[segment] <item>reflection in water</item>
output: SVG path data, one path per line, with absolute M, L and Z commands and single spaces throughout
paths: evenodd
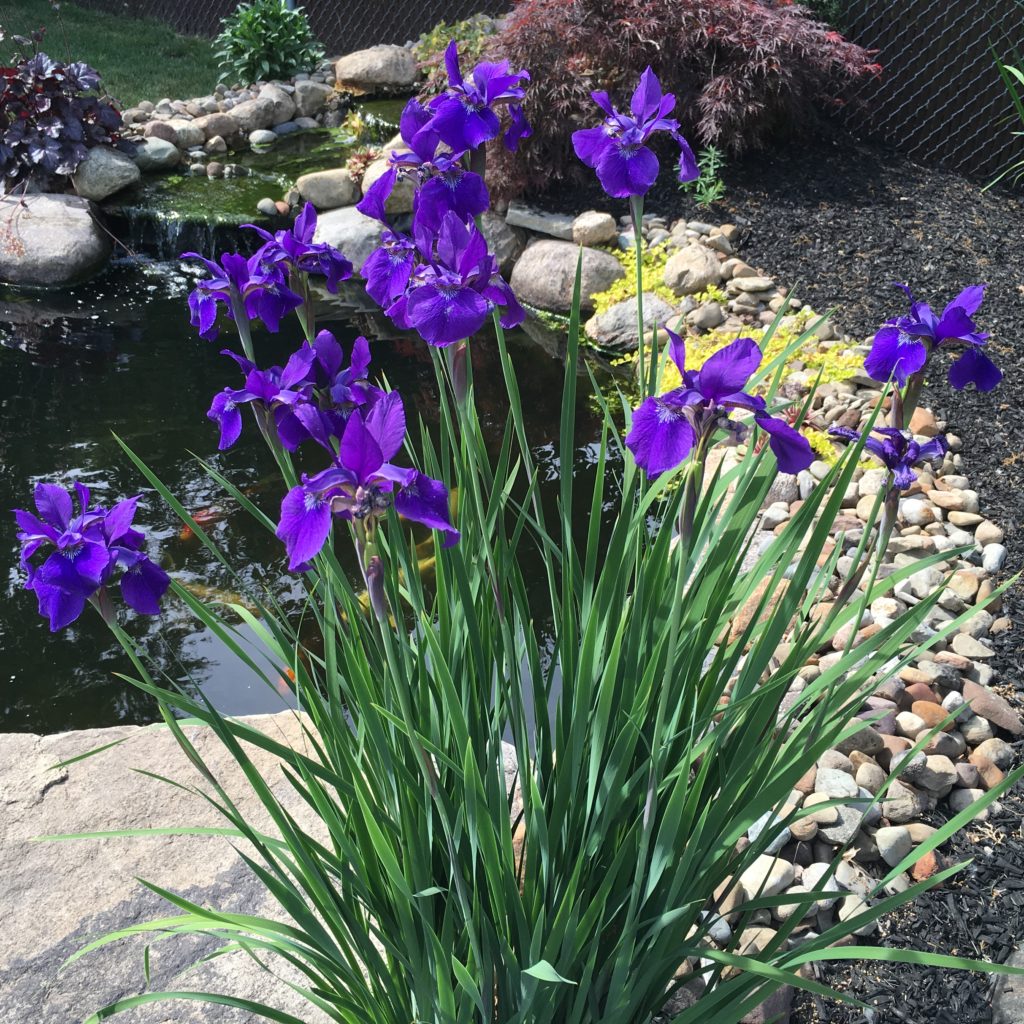
M 173 264 L 137 263 L 115 266 L 102 280 L 61 294 L 0 293 L 0 726 L 0 730 L 49 732 L 155 719 L 153 701 L 116 676 L 131 667 L 91 609 L 65 633 L 52 637 L 23 586 L 11 508 L 30 504 L 32 485 L 43 479 L 68 487 L 76 478 L 92 486 L 97 502 L 137 493 L 144 495 L 138 516 L 165 568 L 200 597 L 250 603 L 270 593 L 287 608 L 298 608 L 304 597 L 301 579 L 287 573 L 278 541 L 233 504 L 198 463 L 201 458 L 226 475 L 275 520 L 282 492 L 270 458 L 254 429 L 245 429 L 239 443 L 226 454 L 216 451 L 217 430 L 204 416 L 214 393 L 237 384 L 237 366 L 218 352 L 233 342 L 227 330 L 215 345 L 201 341 L 189 325 L 185 299 L 195 272 Z M 187 608 L 172 599 L 161 618 L 130 617 L 126 628 L 152 656 L 152 668 L 170 682 L 200 687 L 217 706 L 230 714 L 280 710 L 290 698 L 268 665 L 269 683 L 255 676 L 194 620 Z M 430 353 L 421 341 L 395 332 L 368 314 L 364 295 L 349 294 L 362 308 L 325 308 L 320 319 L 347 345 L 360 331 L 372 339 L 375 371 L 404 393 L 412 424 L 420 417 L 429 431 L 437 425 L 437 406 Z M 562 364 L 521 335 L 510 339 L 547 485 L 544 497 L 553 512 L 559 467 L 553 442 L 557 438 Z M 484 335 L 472 345 L 479 412 L 496 452 L 508 419 L 495 342 Z M 227 572 L 147 486 L 117 445 L 115 433 L 142 457 L 208 532 L 235 570 Z M 281 364 L 302 338 L 290 321 L 280 335 L 257 335 L 257 354 L 262 365 Z M 597 435 L 583 397 L 579 409 L 579 436 L 587 441 Z M 587 474 L 595 454 L 586 444 L 578 451 L 576 472 Z M 301 453 L 307 469 L 323 468 L 323 457 L 313 451 Z M 544 587 L 539 566 L 524 568 L 539 589 Z

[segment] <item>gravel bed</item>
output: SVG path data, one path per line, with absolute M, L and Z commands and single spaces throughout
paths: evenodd
M 867 336 L 887 317 L 903 311 L 902 298 L 890 282 L 908 280 L 917 295 L 939 307 L 967 284 L 985 281 L 990 286 L 979 318 L 993 335 L 990 347 L 1005 376 L 996 393 L 954 392 L 938 374 L 923 397 L 963 438 L 962 464 L 988 515 L 1005 529 L 1009 570 L 1024 566 L 1024 534 L 1020 523 L 1024 502 L 1024 349 L 1019 340 L 1024 317 L 1024 202 L 1007 192 L 982 192 L 980 186 L 953 173 L 920 167 L 895 154 L 838 138 L 738 165 L 729 179 L 729 212 L 749 222 L 743 253 L 781 280 L 798 283 L 803 297 L 818 309 L 836 307 L 835 320 L 849 333 Z M 1020 841 L 1024 799 L 1017 793 L 1003 801 L 1003 813 L 958 835 L 942 852 L 952 861 L 974 858 L 971 867 L 945 889 L 931 892 L 885 924 L 881 944 L 1005 960 L 1024 937 L 1024 844 Z M 983 1024 L 992 1021 L 992 979 L 982 975 L 892 964 L 865 967 L 837 966 L 822 978 L 877 1007 L 875 1015 L 798 995 L 792 1017 L 794 1024 L 816 1021 L 850 1024 L 860 1021 Z M 997 655 L 991 662 L 1006 691 L 1024 689 L 1022 638 L 1024 611 L 1019 589 L 1005 604 L 1015 628 L 992 641 Z

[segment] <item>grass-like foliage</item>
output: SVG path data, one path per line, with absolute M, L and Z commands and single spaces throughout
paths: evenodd
M 536 129 L 530 145 L 512 153 L 494 153 L 497 190 L 510 196 L 549 187 L 554 179 L 575 173 L 569 135 L 586 124 L 592 112 L 591 90 L 602 89 L 615 94 L 650 64 L 664 85 L 683 99 L 676 111 L 687 137 L 701 146 L 713 145 L 727 153 L 741 152 L 815 123 L 815 114 L 835 103 L 852 84 L 879 71 L 869 52 L 843 38 L 799 6 L 774 6 L 748 0 L 520 0 L 492 50 L 517 65 L 540 69 L 526 102 L 526 112 Z
M 248 84 L 261 80 L 288 78 L 298 72 L 310 71 L 324 52 L 314 35 L 302 7 L 290 8 L 284 0 L 252 0 L 248 3 L 240 3 L 235 11 L 222 21 L 222 31 L 213 44 L 223 79 Z
M 181 913 L 97 939 L 81 953 L 126 936 L 216 935 L 223 949 L 298 969 L 308 1002 L 339 1022 L 644 1022 L 661 1007 L 687 957 L 710 958 L 708 995 L 675 1019 L 681 1024 L 735 1022 L 783 982 L 824 994 L 828 990 L 797 973 L 802 964 L 841 957 L 930 959 L 911 950 L 834 948 L 862 924 L 949 877 L 943 872 L 806 941 L 790 944 L 798 913 L 756 957 L 704 944 L 716 904 L 772 839 L 770 828 L 746 848 L 738 842 L 755 820 L 785 803 L 797 779 L 829 748 L 860 726 L 849 721 L 866 694 L 920 650 L 909 642 L 935 600 L 927 599 L 844 655 L 783 710 L 783 699 L 803 663 L 874 600 L 925 562 L 898 571 L 819 619 L 812 614 L 831 576 L 816 564 L 858 460 L 854 445 L 766 551 L 748 565 L 749 540 L 776 470 L 771 456 L 751 446 L 735 470 L 702 481 L 689 543 L 672 534 L 689 487 L 671 487 L 672 474 L 647 485 L 624 449 L 611 406 L 598 443 L 593 487 L 579 494 L 570 472 L 562 474 L 558 507 L 552 514 L 541 506 L 516 378 L 498 329 L 512 412 L 500 453 L 489 457 L 474 410 L 472 385 L 460 402 L 442 357 L 437 359 L 442 435 L 422 452 L 427 471 L 457 482 L 459 544 L 432 549 L 432 581 L 421 575 L 422 553 L 393 514 L 378 534 L 388 614 L 375 617 L 328 547 L 308 575 L 308 600 L 302 625 L 262 600 L 258 618 L 242 607 L 216 608 L 175 584 L 174 593 L 270 685 L 281 675 L 293 678 L 310 753 L 301 753 L 152 678 L 120 629 L 139 673 L 136 683 L 161 703 L 166 721 L 201 772 L 245 860 L 280 903 L 281 919 L 222 913 L 159 890 Z M 183 733 L 176 714 L 204 723 L 226 743 L 265 806 L 272 828 L 259 828 L 240 814 Z M 569 334 L 560 449 L 563 465 L 572 465 L 578 350 L 576 317 Z M 283 783 L 317 820 L 311 829 L 253 767 L 245 743 L 279 756 Z M 735 933 L 757 911 L 795 900 L 810 907 L 824 892 L 750 899 L 740 908 Z M 128 453 L 149 481 L 211 550 L 215 544 L 136 455 Z M 548 583 L 542 600 L 529 593 L 521 565 L 540 556 Z M 890 877 L 945 840 L 977 806 L 918 846 Z M 203 997 L 289 1023 L 296 1019 L 266 1007 L 211 993 Z M 237 614 L 264 640 L 262 659 L 247 654 L 235 624 Z M 92 1021 L 175 993 L 145 993 L 101 1010 Z M 210 473 L 270 530 L 274 527 L 237 488 Z M 585 537 L 569 526 L 579 503 L 591 513 Z M 507 744 L 519 770 L 512 792 L 506 776 Z M 770 397 L 777 359 L 760 382 Z M 941 628 L 933 643 L 959 628 L 959 619 Z M 968 967 L 961 959 L 933 957 L 932 962 Z
M 1004 60 L 993 50 L 997 70 L 1006 89 L 1012 105 L 1016 122 L 1024 127 L 1024 54 L 1016 49 L 1013 53 L 1013 60 Z M 991 182 L 985 186 L 984 191 L 1007 178 L 1016 186 L 1024 177 L 1024 159 L 1011 161 L 1007 167 Z M 1011 133 L 1015 138 L 1024 139 L 1024 130 L 1016 130 Z

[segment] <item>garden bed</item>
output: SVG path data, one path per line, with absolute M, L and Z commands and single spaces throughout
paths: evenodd
M 917 296 L 940 305 L 970 282 L 988 283 L 983 316 L 1004 380 L 994 395 L 952 390 L 937 373 L 922 397 L 963 441 L 962 470 L 978 493 L 985 513 L 1005 530 L 1006 576 L 1024 563 L 1024 535 L 1020 523 L 1021 495 L 1024 491 L 1024 426 L 1019 397 L 1024 387 L 1024 352 L 1016 341 L 1024 318 L 1024 202 L 1005 190 L 982 191 L 983 185 L 948 171 L 917 165 L 896 152 L 827 131 L 815 138 L 802 140 L 734 162 L 725 170 L 726 199 L 703 211 L 665 176 L 646 198 L 645 209 L 671 220 L 678 216 L 735 223 L 743 227 L 742 255 L 750 264 L 795 289 L 817 311 L 833 310 L 838 327 L 857 338 L 869 338 L 883 321 L 903 311 L 904 301 L 892 282 L 908 282 Z M 971 859 L 974 863 L 952 882 L 921 897 L 912 906 L 882 922 L 878 941 L 884 945 L 1005 961 L 1024 938 L 1024 846 L 1021 841 L 1024 798 L 1019 792 L 1006 795 L 997 814 L 958 833 L 941 851 L 950 863 Z M 993 996 L 1000 984 L 990 976 L 911 965 L 838 963 L 818 976 L 878 1009 L 867 1013 L 799 993 L 793 1003 L 792 1024 L 899 1024 L 1017 1023 L 1018 1016 L 993 1016 Z M 996 653 L 990 662 L 1002 692 L 1017 709 L 1024 705 L 1024 604 L 1019 586 L 1007 593 L 1001 614 L 1010 617 L 1014 628 L 988 639 Z M 557 209 L 589 203 L 608 208 L 608 199 L 590 183 L 582 188 L 545 197 L 542 204 Z M 937 825 L 948 819 L 935 813 L 924 820 Z
M 1020 528 L 1021 493 L 1024 489 L 1024 430 L 1019 397 L 1024 387 L 1024 353 L 1016 340 L 1024 317 L 1024 244 L 1021 237 L 1022 202 L 1006 192 L 982 193 L 980 187 L 953 173 L 920 167 L 897 155 L 836 138 L 747 161 L 731 174 L 728 204 L 732 215 L 749 220 L 748 249 L 778 278 L 797 283 L 814 308 L 837 307 L 836 318 L 848 332 L 866 336 L 903 303 L 890 282 L 907 279 L 921 297 L 951 296 L 970 281 L 988 282 L 984 317 L 1004 379 L 994 398 L 972 390 L 952 391 L 942 380 L 924 399 L 946 417 L 964 442 L 962 463 L 988 514 L 1004 528 L 1011 570 L 1024 562 L 1024 533 Z M 884 926 L 884 943 L 1005 960 L 1023 936 L 1024 849 L 1019 840 L 1024 803 L 1019 794 L 1004 800 L 1003 812 L 955 837 L 947 853 L 953 861 L 974 857 L 974 864 L 948 887 L 931 892 Z M 909 1020 L 941 1024 L 991 1021 L 991 979 L 981 975 L 910 966 L 876 964 L 869 967 L 838 967 L 825 979 L 880 1007 L 876 1024 Z M 1020 633 L 1024 615 L 1018 590 L 1009 594 L 1003 613 L 1013 618 L 1015 628 L 995 638 L 992 664 L 1008 695 L 1019 705 L 1024 684 Z M 860 1011 L 799 998 L 793 1021 L 824 1021 L 846 1024 L 867 1020 Z

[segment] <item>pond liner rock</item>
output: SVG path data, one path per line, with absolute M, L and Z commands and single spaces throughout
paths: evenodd
M 0 282 L 29 287 L 60 288 L 84 281 L 98 273 L 106 264 L 112 250 L 111 239 L 98 222 L 93 205 L 82 197 L 60 194 L 33 194 L 25 196 L 0 196 Z
M 237 912 L 280 916 L 264 889 L 225 840 L 183 836 L 82 841 L 76 844 L 34 841 L 38 835 L 137 827 L 224 824 L 202 801 L 133 771 L 141 766 L 180 781 L 202 782 L 165 729 L 132 726 L 52 735 L 6 734 L 0 743 L 0 793 L 6 822 L 0 837 L 0 887 L 4 893 L 7 926 L 0 935 L 0 1020 L 58 1024 L 79 1020 L 108 1001 L 143 991 L 142 942 L 120 942 L 60 970 L 66 958 L 104 932 L 175 912 L 166 902 L 141 887 L 135 877 L 140 876 L 200 902 L 220 904 Z M 153 950 L 154 987 L 224 990 L 264 1000 L 316 1024 L 327 1019 L 244 957 L 225 957 L 183 978 L 174 978 L 197 955 L 220 944 L 205 940 L 158 943 Z M 250 814 L 261 821 L 258 804 L 221 742 L 207 730 L 188 730 L 210 765 Z M 178 1024 L 238 1022 L 237 1012 L 205 1003 L 163 1003 L 132 1013 L 137 1024 L 161 1024 L 169 1019 Z M 284 742 L 302 745 L 301 722 L 292 712 L 248 719 Z M 49 769 L 56 762 L 116 740 L 124 743 L 55 772 Z M 308 817 L 283 786 L 277 793 L 303 821 Z M 255 751 L 261 769 L 271 778 L 274 759 Z

